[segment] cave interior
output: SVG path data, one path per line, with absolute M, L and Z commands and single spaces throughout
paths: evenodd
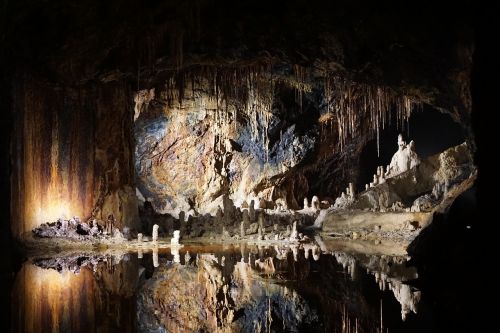
M 442 301 L 432 309 L 443 320 L 433 321 L 434 328 L 473 327 L 470 321 L 444 322 L 467 308 L 444 310 L 457 297 L 452 291 L 440 292 L 448 268 L 463 265 L 469 258 L 464 243 L 477 220 L 477 153 L 481 147 L 473 120 L 476 115 L 472 76 L 475 63 L 476 42 L 471 0 L 460 6 L 425 1 L 409 4 L 393 1 L 232 1 L 226 0 L 160 1 L 21 1 L 3 1 L 0 17 L 0 104 L 2 109 L 1 172 L 2 249 L 8 254 L 3 279 L 8 286 L 20 286 L 13 277 L 29 253 L 67 244 L 59 242 L 62 230 L 74 224 L 74 238 L 88 243 L 99 234 L 106 246 L 114 247 L 117 239 L 134 242 L 139 233 L 148 242 L 152 227 L 168 244 L 175 230 L 180 230 L 181 240 L 230 240 L 301 241 L 318 235 L 350 241 L 368 240 L 378 245 L 386 239 L 402 244 L 421 274 L 415 285 Z M 408 152 L 408 168 L 396 171 L 398 146 Z M 224 311 L 215 327 L 230 325 Z M 411 327 L 417 331 L 427 326 L 414 321 Z M 22 268 L 23 274 L 34 274 L 31 268 Z M 410 329 L 398 323 L 395 331 Z M 145 273 L 154 276 L 151 264 Z M 304 287 L 307 295 L 318 293 Z M 271 232 L 273 239 L 261 234 Z

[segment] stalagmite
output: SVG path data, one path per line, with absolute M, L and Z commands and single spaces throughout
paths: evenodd
M 245 233 L 246 228 L 245 223 L 243 220 L 240 224 L 240 235 L 242 238 L 245 237 L 246 234 Z
M 92 222 L 92 228 L 91 228 L 89 233 L 92 235 L 96 235 L 99 234 L 99 229 L 96 219 L 93 219 Z
M 294 261 L 297 262 L 298 260 L 298 248 L 295 244 L 295 246 L 291 246 L 291 248 L 293 255 Z
M 111 235 L 113 234 L 113 229 L 115 222 L 115 218 L 113 214 L 110 214 L 107 219 L 105 229 L 105 233 Z
M 415 144 L 413 140 L 411 140 L 407 148 L 408 149 L 408 153 L 409 163 L 410 163 L 409 168 L 412 168 L 417 165 L 420 164 L 420 159 L 417 154 L 415 150 Z
M 143 240 L 143 235 L 142 233 L 138 233 L 137 236 L 137 240 L 140 244 Z
M 156 247 L 154 248 L 153 249 L 152 257 L 153 261 L 153 266 L 156 267 L 154 268 L 159 267 L 158 249 L 157 247 Z
M 308 247 L 304 247 L 304 255 L 305 259 L 308 259 L 309 257 L 309 251 L 312 250 Z
M 255 209 L 254 204 L 255 206 L 254 200 L 252 200 L 250 201 L 249 210 L 249 214 L 250 220 L 251 222 L 255 221 Z
M 404 172 L 420 163 L 420 160 L 418 156 L 415 151 L 415 145 L 413 141 L 412 141 L 407 145 L 403 138 L 402 134 L 399 134 L 397 143 L 398 145 L 398 150 L 393 156 L 385 174 L 385 178 L 392 177 Z
M 158 238 L 158 232 L 159 226 L 156 224 L 153 225 L 152 234 L 152 240 L 153 242 L 157 242 Z
M 258 219 L 258 223 L 259 227 L 263 230 L 265 230 L 265 219 L 264 212 L 261 211 L 259 214 Z
M 249 211 L 248 210 L 244 210 L 242 213 L 242 219 L 245 226 L 246 228 L 250 223 Z
M 173 237 L 171 239 L 171 245 L 179 245 L 180 233 L 180 231 L 178 230 L 174 230 L 173 235 Z
M 355 196 L 354 183 L 353 185 L 352 181 L 350 184 L 349 182 L 349 189 L 350 195 L 353 199 Z
M 320 209 L 320 205 L 319 198 L 317 196 L 313 196 L 311 203 L 312 208 L 316 210 Z
M 177 264 L 181 263 L 180 262 L 180 257 L 179 248 L 177 247 L 173 247 L 171 248 L 170 249 L 171 253 L 173 257 L 173 262 Z
M 294 221 L 292 227 L 291 233 L 289 239 L 291 241 L 297 241 L 298 239 L 297 225 L 297 221 Z
M 230 238 L 230 234 L 229 233 L 225 227 L 226 226 L 222 226 L 222 237 L 223 239 L 227 239 Z
M 61 224 L 61 228 L 64 232 L 65 231 L 68 229 L 68 221 L 64 219 L 59 219 L 59 221 Z
M 234 223 L 234 219 L 236 208 L 234 205 L 233 201 L 229 198 L 229 196 L 225 194 L 223 197 L 223 201 L 224 219 L 224 224 L 227 225 L 231 225 Z
M 220 224 L 223 223 L 223 217 L 224 215 L 220 206 L 218 206 L 217 209 L 215 218 L 216 220 L 216 224 Z
M 368 190 L 370 186 L 369 184 L 365 184 L 365 190 Z
M 303 209 L 308 209 L 309 207 L 309 203 L 307 197 L 305 197 L 303 201 Z
M 317 246 L 315 246 L 312 251 L 314 261 L 318 261 L 320 257 L 321 251 L 321 249 Z
M 264 239 L 263 230 L 259 225 L 257 234 L 258 240 L 262 240 Z

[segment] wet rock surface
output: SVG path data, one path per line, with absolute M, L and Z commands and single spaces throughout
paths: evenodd
M 450 148 L 439 154 L 434 155 L 422 161 L 408 170 L 393 176 L 389 175 L 382 183 L 373 184 L 364 191 L 355 196 L 342 194 L 337 200 L 334 206 L 320 212 L 315 222 L 314 227 L 322 229 L 324 233 L 334 236 L 375 240 L 383 238 L 397 240 L 408 244 L 426 227 L 432 222 L 433 212 L 444 213 L 450 206 L 456 197 L 470 188 L 473 184 L 477 176 L 477 172 L 472 161 L 472 156 L 466 143 Z

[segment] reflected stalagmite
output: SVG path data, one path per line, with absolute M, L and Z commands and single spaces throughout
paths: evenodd
M 154 247 L 152 253 L 153 266 L 155 267 L 159 267 L 159 261 L 158 252 L 158 248 L 156 247 Z

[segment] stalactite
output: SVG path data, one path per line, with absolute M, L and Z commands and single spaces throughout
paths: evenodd
M 377 144 L 377 153 L 379 156 L 380 148 L 380 131 L 383 130 L 388 122 L 390 125 L 391 111 L 393 106 L 396 110 L 396 121 L 398 127 L 404 128 L 404 123 L 408 123 L 409 118 L 412 110 L 417 103 L 408 96 L 399 94 L 388 87 L 358 83 L 351 81 L 344 77 L 336 76 L 332 76 L 325 79 L 324 88 L 324 93 L 327 100 L 327 113 L 334 115 L 328 120 L 331 122 L 336 121 L 338 130 L 338 139 L 340 150 L 344 148 L 348 139 L 356 137 L 359 133 L 357 132 L 359 128 L 362 128 L 362 121 L 368 116 L 370 134 L 376 136 Z

